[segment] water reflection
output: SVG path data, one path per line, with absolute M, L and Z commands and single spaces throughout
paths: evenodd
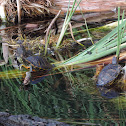
M 97 95 L 98 93 L 93 82 L 90 81 L 90 76 L 88 79 L 88 76 L 84 75 L 84 71 L 79 71 L 81 72 L 77 72 L 73 73 L 73 74 L 76 79 L 74 85 L 73 83 L 73 88 L 70 88 L 68 92 L 66 89 L 63 85 L 66 81 L 60 76 L 59 75 L 55 76 L 46 77 L 42 82 L 34 85 L 31 84 L 28 90 L 26 90 L 20 89 L 21 84 L 19 79 L 2 79 L 0 85 L 1 86 L 0 91 L 0 101 L 1 99 L 0 107 L 0 111 L 7 111 L 13 114 L 27 114 L 36 115 L 40 117 L 56 118 L 60 118 L 70 122 L 77 122 L 82 123 L 80 122 L 86 123 L 87 122 L 99 124 L 104 125 L 105 122 L 109 124 L 114 122 L 116 124 L 119 122 L 115 120 L 119 117 L 118 109 L 116 110 L 113 106 L 115 105 L 111 102 L 110 102 L 102 97 Z M 58 82 L 60 79 L 60 86 L 56 89 L 53 88 L 54 84 Z M 107 95 L 110 96 L 111 93 Z M 106 119 L 109 117 L 109 120 Z M 82 87 L 80 86 L 83 85 Z M 101 91 L 104 92 L 106 91 Z
M 115 98 L 119 96 L 120 96 L 120 92 L 116 91 L 117 90 L 113 88 L 109 89 L 111 88 L 97 86 L 97 88 L 98 88 L 101 95 L 101 96 L 111 99 L 111 98 Z

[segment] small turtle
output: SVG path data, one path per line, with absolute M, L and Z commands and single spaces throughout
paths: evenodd
M 40 56 L 34 55 L 35 56 L 30 56 L 23 59 L 24 60 L 24 64 L 21 66 L 24 66 L 26 68 L 31 68 L 32 67 L 34 71 L 39 70 L 48 70 L 52 68 L 52 65 L 50 63 L 49 64 L 45 58 Z M 32 69 L 31 70 L 32 72 Z
M 44 79 L 43 75 L 48 73 L 52 68 L 53 67 L 50 63 L 49 64 L 45 58 L 40 56 L 34 55 L 35 56 L 30 56 L 26 58 L 24 58 L 25 62 L 25 64 L 20 65 L 23 66 L 27 69 L 30 68 L 30 69 L 27 73 L 26 71 L 26 76 L 23 83 L 24 85 L 28 85 L 29 83 L 30 82 L 34 84 L 38 83 L 39 82 Z M 35 74 L 39 76 L 40 77 L 36 77 L 38 78 L 36 79 L 32 81 L 31 82 L 32 78 L 31 80 L 32 74 L 33 73 L 37 73 Z M 38 75 L 39 74 L 41 75 Z
M 120 73 L 122 69 L 122 68 L 117 62 L 117 58 L 114 56 L 112 60 L 112 64 L 109 64 L 103 68 L 98 76 L 97 82 L 97 86 L 106 86 L 111 85 L 118 76 Z

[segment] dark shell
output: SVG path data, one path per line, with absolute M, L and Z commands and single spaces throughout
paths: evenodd
M 41 69 L 48 69 L 52 68 L 52 65 L 48 63 L 46 59 L 44 57 L 38 56 L 30 56 L 26 58 L 27 63 L 28 62 L 34 67 Z
M 97 84 L 97 86 L 104 86 L 108 84 L 109 83 L 110 83 L 116 79 L 122 69 L 122 67 L 118 64 L 109 64 L 103 68 L 100 73 L 98 77 Z

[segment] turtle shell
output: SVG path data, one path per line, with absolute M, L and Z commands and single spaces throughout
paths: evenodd
M 122 69 L 122 67 L 118 64 L 109 64 L 103 68 L 100 73 L 98 77 L 97 84 L 97 86 L 105 86 L 111 83 L 117 78 L 119 74 Z
M 47 70 L 47 69 L 51 69 L 52 67 L 52 65 L 48 63 L 46 59 L 44 57 L 38 56 L 30 56 L 25 59 L 25 60 L 35 68 Z

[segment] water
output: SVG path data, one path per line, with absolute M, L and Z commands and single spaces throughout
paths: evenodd
M 92 79 L 95 71 L 94 69 L 86 69 L 88 70 L 82 69 L 83 70 L 73 72 L 47 76 L 40 82 L 36 84 L 30 84 L 27 86 L 22 85 L 22 81 L 23 81 L 22 77 L 25 72 L 17 70 L 11 65 L 11 61 L 6 65 L 0 66 L 0 111 L 7 112 L 14 114 L 28 114 L 38 116 L 42 118 L 53 118 L 69 123 L 74 126 L 83 125 L 81 124 L 88 125 L 97 125 L 110 126 L 110 125 L 114 126 L 116 125 L 125 126 L 125 120 L 126 107 L 125 103 L 126 103 L 125 95 L 119 95 L 114 92 L 117 96 L 113 97 L 113 92 L 111 95 L 111 92 L 106 95 L 106 89 L 104 92 L 99 90 L 96 86 L 96 82 Z M 0 56 L 2 61 L 3 59 L 2 50 Z
M 34 85 L 30 85 L 28 89 L 29 90 L 25 90 L 23 86 L 15 79 L 1 79 L 0 98 L 0 111 L 6 111 L 12 114 L 26 114 L 35 115 L 44 118 L 51 118 L 60 119 L 60 120 L 74 124 L 78 123 L 91 123 L 104 125 L 108 125 L 113 124 L 113 125 L 120 124 L 120 121 L 125 123 L 125 97 L 123 96 L 117 97 L 113 99 L 108 99 L 104 97 L 101 96 L 93 81 L 91 81 L 91 77 L 88 77 L 83 70 L 82 71 L 71 73 L 74 78 L 74 82 L 72 83 L 71 84 L 69 80 L 65 80 L 63 76 L 58 76 L 60 75 L 46 77 L 42 82 Z M 56 83 L 59 83 L 59 85 L 56 89 Z M 65 83 L 70 85 L 65 86 Z

